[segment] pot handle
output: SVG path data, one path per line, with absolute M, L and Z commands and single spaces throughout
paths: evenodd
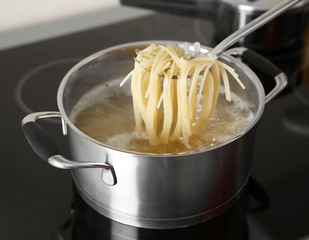
M 284 89 L 287 84 L 287 78 L 286 74 L 270 61 L 261 55 L 249 49 L 242 47 L 238 47 L 240 48 L 234 48 L 230 49 L 225 52 L 229 55 L 236 55 L 241 57 L 243 62 L 249 64 L 253 71 L 258 72 L 262 74 L 275 80 L 275 86 L 271 85 L 269 87 L 269 83 L 263 82 L 264 87 L 265 89 L 265 86 L 272 88 L 271 89 L 267 94 L 265 98 L 265 102 L 267 103 L 273 99 L 275 97 Z
M 65 169 L 93 168 L 102 168 L 102 181 L 111 186 L 117 183 L 115 172 L 112 166 L 106 163 L 92 162 L 78 162 L 67 159 L 60 154 L 58 148 L 52 139 L 48 135 L 44 129 L 35 121 L 45 118 L 49 118 L 60 117 L 62 121 L 62 125 L 66 127 L 66 125 L 59 112 L 38 112 L 27 115 L 22 121 L 22 129 L 25 136 L 30 145 L 39 157 L 40 157 L 51 165 L 58 168 Z

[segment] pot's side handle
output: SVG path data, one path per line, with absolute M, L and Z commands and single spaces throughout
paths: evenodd
M 27 115 L 22 121 L 22 129 L 30 145 L 39 157 L 41 157 L 44 161 L 48 162 L 49 158 L 55 155 L 59 155 L 60 154 L 58 149 L 56 145 L 53 141 L 42 128 L 36 122 L 36 120 L 42 118 L 57 117 L 61 117 L 60 113 L 54 112 L 39 112 L 41 113 L 36 113 Z
M 249 64 L 252 69 L 259 75 L 259 73 L 263 74 L 263 75 L 268 77 L 274 79 L 275 83 L 275 86 L 271 85 L 270 84 L 270 87 L 268 82 L 263 82 L 264 88 L 268 86 L 271 89 L 267 94 L 265 98 L 265 102 L 267 103 L 271 100 L 283 90 L 287 84 L 287 78 L 286 74 L 270 61 L 264 57 L 257 53 L 249 49 L 245 48 L 234 48 L 227 51 L 226 52 L 227 54 L 232 55 L 236 55 L 241 56 L 243 62 Z
M 69 160 L 62 156 L 53 140 L 51 139 L 45 131 L 36 121 L 39 119 L 45 118 L 58 117 L 62 118 L 59 112 L 38 112 L 27 115 L 22 121 L 22 129 L 26 138 L 30 145 L 39 157 L 53 166 L 58 168 L 65 169 L 91 168 L 102 168 L 102 180 L 107 184 L 112 186 L 117 183 L 115 172 L 112 166 L 106 163 L 96 162 L 78 162 Z

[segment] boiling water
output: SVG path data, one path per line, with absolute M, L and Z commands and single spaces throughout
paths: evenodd
M 131 95 L 127 94 L 131 91 L 127 88 L 120 88 L 118 83 L 111 85 L 103 85 L 94 89 L 83 96 L 73 109 L 70 116 L 77 128 L 92 138 L 105 144 L 113 147 L 129 151 L 144 153 L 163 154 L 182 153 L 195 151 L 212 147 L 230 139 L 243 129 L 253 117 L 253 115 L 246 105 L 237 95 L 233 94 L 231 102 L 226 101 L 223 91 L 219 94 L 218 102 L 209 121 L 201 132 L 191 136 L 190 141 L 192 148 L 188 149 L 180 142 L 174 142 L 159 146 L 151 146 L 145 136 L 139 136 L 135 129 L 135 122 Z

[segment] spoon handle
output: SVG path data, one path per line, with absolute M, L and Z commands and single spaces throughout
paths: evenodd
M 232 34 L 219 43 L 216 47 L 211 50 L 210 54 L 211 54 L 213 58 L 217 59 L 224 51 L 242 38 L 248 35 L 252 32 L 259 28 L 273 19 L 287 10 L 291 7 L 291 6 L 303 0 L 284 0 L 277 4 L 273 7 L 255 19 L 236 31 Z

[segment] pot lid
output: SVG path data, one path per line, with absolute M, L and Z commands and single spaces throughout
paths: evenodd
M 239 9 L 240 11 L 249 12 L 262 11 L 266 11 L 277 4 L 283 0 L 221 0 L 221 1 Z M 292 8 L 299 8 L 305 5 L 307 5 L 309 4 L 309 0 L 304 0 L 294 5 Z

